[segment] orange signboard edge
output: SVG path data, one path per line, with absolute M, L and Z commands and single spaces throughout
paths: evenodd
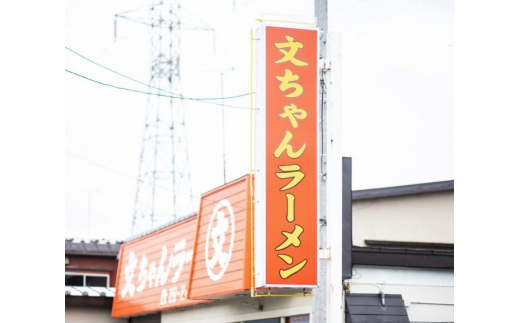
M 240 181 L 245 180 L 247 188 L 246 190 L 247 194 L 246 209 L 246 221 L 249 225 L 246 224 L 246 229 L 249 229 L 250 221 L 248 212 L 248 209 L 250 213 L 251 207 L 251 202 L 249 198 L 250 191 L 250 187 L 251 175 L 247 174 L 236 179 L 223 185 L 213 189 L 201 195 L 204 196 L 217 193 L 219 191 L 226 189 L 226 187 Z M 194 270 L 195 257 L 197 253 L 199 242 L 198 244 L 200 226 L 200 222 L 202 217 L 202 213 L 203 203 L 201 197 L 201 201 L 199 207 L 199 211 L 197 217 L 197 223 L 196 236 L 194 250 L 192 258 L 192 264 L 190 271 L 188 290 L 188 298 L 194 300 L 200 300 L 203 298 L 192 298 L 192 281 Z M 234 289 L 226 292 L 225 294 L 219 293 L 214 293 L 206 295 L 206 298 L 214 297 L 222 295 L 226 295 L 235 293 L 240 292 L 248 291 L 250 289 Z M 248 286 L 251 274 L 250 270 L 246 271 L 244 267 L 245 272 L 243 282 L 243 286 Z M 247 261 L 249 261 L 250 256 L 251 248 L 247 248 L 247 245 L 251 243 L 250 241 L 246 241 L 246 248 L 244 262 L 244 266 Z M 247 238 L 247 232 L 246 235 Z
M 119 254 L 120 259 L 119 259 L 117 272 L 116 283 L 116 289 L 114 297 L 114 304 L 116 300 L 116 297 L 119 298 L 119 286 L 122 268 L 122 255 L 124 254 L 124 250 L 128 245 L 137 243 L 142 241 L 153 237 L 173 228 L 181 225 L 188 221 L 192 220 L 193 221 L 192 217 L 195 216 L 190 216 L 182 220 L 166 227 L 150 233 L 135 239 L 126 243 L 121 246 Z M 111 318 L 121 318 L 139 316 L 144 314 L 173 309 L 178 308 L 191 306 L 199 304 L 211 302 L 211 300 L 198 300 L 190 299 L 188 295 L 187 299 L 195 302 L 194 304 L 186 305 L 179 305 L 166 308 L 162 309 L 154 309 L 147 311 L 143 311 L 135 313 L 128 315 L 115 315 L 116 306 L 112 305 Z M 189 279 L 191 279 L 191 273 L 193 266 L 193 257 L 190 263 L 190 275 Z M 188 285 L 189 286 L 192 281 L 188 281 Z M 189 292 L 189 287 L 188 287 L 188 294 Z M 195 241 L 196 243 L 196 236 Z
M 320 162 L 319 153 L 320 143 L 319 130 L 321 117 L 321 112 L 319 108 L 319 88 L 320 84 L 318 79 L 316 83 L 316 109 L 317 113 L 316 124 L 316 128 L 317 134 L 316 138 L 317 150 L 316 159 L 317 171 L 316 182 L 317 192 L 316 215 L 316 237 L 317 241 L 316 256 L 316 285 L 308 285 L 270 284 L 266 283 L 266 265 L 265 258 L 266 246 L 261 234 L 266 235 L 265 218 L 263 226 L 259 217 L 265 217 L 266 176 L 265 171 L 266 162 L 262 158 L 262 151 L 265 152 L 266 144 L 266 109 L 257 109 L 255 115 L 255 128 L 254 132 L 255 136 L 255 163 L 256 179 L 254 183 L 255 204 L 254 233 L 255 238 L 254 249 L 254 268 L 255 288 L 313 288 L 318 287 L 319 283 L 318 279 L 319 261 L 319 220 L 320 216 L 319 205 L 320 198 L 319 185 L 319 168 Z M 257 34 L 254 39 L 262 39 L 256 46 L 256 53 L 255 57 L 256 63 L 256 103 L 257 108 L 265 105 L 266 97 L 267 92 L 264 85 L 266 80 L 266 47 L 265 43 L 266 31 L 266 27 L 275 27 L 293 29 L 315 30 L 319 32 L 317 28 L 303 25 L 295 27 L 296 24 L 288 24 L 276 22 L 264 22 L 257 30 Z M 316 72 L 316 76 L 319 77 L 320 61 L 317 57 Z M 316 40 L 316 52 L 319 53 L 320 49 L 320 44 L 318 34 Z M 264 206 L 259 202 L 262 197 L 264 198 Z

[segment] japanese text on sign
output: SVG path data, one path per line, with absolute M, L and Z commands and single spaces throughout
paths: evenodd
M 159 263 L 156 265 L 155 261 L 149 263 L 146 254 L 142 254 L 138 265 L 139 258 L 135 255 L 134 251 L 130 251 L 127 261 L 123 268 L 124 278 L 124 285 L 120 292 L 121 298 L 131 297 L 142 292 L 147 288 L 158 287 L 164 287 L 172 272 L 169 288 L 162 288 L 159 299 L 156 301 L 161 305 L 174 303 L 178 300 L 182 301 L 186 299 L 187 293 L 187 289 L 185 284 L 178 286 L 176 285 L 181 274 L 184 264 L 191 262 L 193 254 L 193 250 L 186 250 L 186 239 L 184 238 L 174 244 L 176 245 L 169 251 L 167 247 L 163 245 Z M 137 275 L 138 284 L 134 284 L 134 276 L 137 271 L 137 267 L 139 271 Z
M 317 285 L 318 185 L 317 161 L 318 157 L 318 58 L 318 30 L 312 27 L 294 28 L 267 25 L 259 31 L 259 39 L 264 39 L 258 49 L 258 82 L 266 85 L 257 87 L 259 93 L 257 103 L 261 109 L 257 114 L 255 133 L 257 137 L 255 162 L 258 166 L 258 177 L 255 181 L 255 196 L 258 196 L 258 211 L 255 215 L 255 235 L 260 235 L 255 247 L 256 287 L 313 287 Z
M 283 56 L 274 63 L 290 65 L 285 70 L 285 75 L 275 76 L 280 83 L 279 89 L 284 93 L 286 98 L 293 98 L 298 97 L 304 93 L 304 89 L 302 85 L 297 82 L 301 78 L 291 70 L 294 66 L 305 67 L 309 64 L 297 58 L 297 54 L 299 49 L 303 48 L 303 44 L 290 35 L 285 35 L 286 42 L 279 42 L 274 44 Z M 282 279 L 286 279 L 291 276 L 297 274 L 307 263 L 308 259 L 299 259 L 295 262 L 294 258 L 291 254 L 291 248 L 298 248 L 302 243 L 299 236 L 304 232 L 304 227 L 295 223 L 293 232 L 282 231 L 283 242 L 274 249 L 279 252 L 277 255 L 284 263 L 279 270 L 279 274 Z M 300 165 L 295 163 L 288 165 L 277 165 L 281 171 L 275 175 L 282 180 L 288 178 L 292 179 L 287 183 L 281 182 L 280 191 L 288 191 L 285 195 L 287 203 L 285 214 L 287 222 L 298 222 L 295 206 L 296 197 L 290 190 L 304 180 L 305 174 L 301 169 Z M 298 150 L 294 151 L 290 142 L 294 135 L 290 131 L 286 130 L 280 144 L 273 153 L 277 159 L 285 152 L 290 159 L 296 159 L 295 162 L 305 153 L 306 143 L 303 144 Z M 307 111 L 288 101 L 279 117 L 288 119 L 289 125 L 293 128 L 298 128 L 298 120 L 304 121 L 307 116 Z

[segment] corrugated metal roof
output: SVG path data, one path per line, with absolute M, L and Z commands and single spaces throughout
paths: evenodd
M 454 251 L 424 250 L 413 249 L 395 248 L 361 247 L 353 246 L 352 251 L 352 260 L 353 264 L 362 265 L 389 266 L 397 266 L 423 268 L 452 269 L 454 268 Z
M 385 294 L 346 294 L 346 310 L 345 317 L 346 323 L 410 323 L 403 300 L 401 295 Z
M 401 186 L 381 188 L 361 190 L 357 190 L 352 192 L 352 200 L 359 200 L 379 198 L 388 197 L 408 195 L 428 193 L 447 191 L 454 191 L 454 180 L 450 180 L 448 181 L 436 182 Z
M 128 242 L 132 241 L 144 236 L 160 230 L 180 222 L 192 217 L 196 216 L 198 214 L 195 212 L 188 214 L 166 223 L 150 230 L 140 233 L 134 235 L 123 242 Z
M 121 243 L 109 243 L 111 242 L 102 243 L 91 241 L 93 242 L 84 242 L 86 241 L 74 242 L 70 239 L 65 241 L 65 255 L 88 255 L 105 256 L 109 256 L 113 257 L 117 256 L 120 249 Z
M 74 239 L 65 239 L 65 255 L 78 255 L 101 256 L 106 256 L 117 257 L 121 246 L 124 243 L 129 242 L 144 236 L 160 230 L 197 215 L 197 213 L 192 213 L 187 215 L 166 223 L 160 226 L 148 231 L 132 236 L 125 241 L 112 242 L 108 241 L 104 241 L 100 242 L 95 240 L 88 242 L 83 241 L 75 242 Z

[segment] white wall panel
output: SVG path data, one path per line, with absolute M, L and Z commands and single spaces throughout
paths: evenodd
M 312 301 L 311 297 L 286 297 L 261 298 L 237 297 L 237 299 L 218 301 L 214 303 L 194 306 L 183 309 L 177 309 L 170 311 L 166 311 L 162 313 L 161 323 L 179 323 L 183 322 L 198 323 L 220 323 L 235 322 L 276 317 L 280 317 L 303 314 L 309 314 L 311 311 Z M 258 309 L 259 302 L 263 302 L 264 306 L 263 311 Z
M 454 306 L 446 305 L 420 304 L 413 304 L 407 308 L 408 315 L 411 322 L 454 322 Z
M 365 240 L 379 240 L 425 242 L 446 243 L 454 243 L 454 193 L 452 191 L 434 193 L 355 201 L 353 203 L 353 246 L 365 246 Z
M 350 280 L 352 284 L 351 293 L 362 293 L 377 294 L 382 291 L 386 294 L 400 294 L 403 298 L 411 322 L 454 322 L 454 274 L 453 270 L 438 270 L 390 267 L 364 266 L 354 266 L 354 278 Z
M 115 319 L 111 318 L 111 309 L 103 308 L 81 307 L 65 306 L 65 323 L 90 323 L 94 322 L 99 323 L 123 323 L 128 321 L 125 319 Z

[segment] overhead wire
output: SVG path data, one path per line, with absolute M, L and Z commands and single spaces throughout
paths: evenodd
M 160 188 L 169 191 L 175 192 L 175 193 L 187 196 L 194 198 L 199 198 L 203 200 L 215 203 L 218 203 L 218 201 L 204 197 L 183 192 L 176 191 L 170 188 L 151 183 L 127 174 L 121 172 L 108 167 L 104 165 L 86 158 L 78 155 L 70 151 L 66 150 L 66 153 L 78 159 L 85 161 L 101 168 L 109 172 L 125 177 L 129 179 L 135 180 L 153 187 Z M 246 208 L 238 206 L 233 207 L 239 211 L 249 210 Z
M 67 150 L 66 149 L 66 153 L 77 158 L 97 166 L 106 170 L 107 171 L 126 177 L 133 180 L 136 180 L 145 184 L 146 184 L 163 189 L 171 191 L 174 191 L 169 188 L 164 187 L 151 183 L 142 180 L 129 175 L 123 173 L 108 167 L 99 163 L 78 155 L 74 153 Z M 177 192 L 181 194 L 185 194 L 187 193 Z M 191 197 L 195 197 L 196 196 L 190 195 Z
M 245 97 L 250 95 L 250 93 L 246 93 L 232 96 L 222 97 L 203 98 L 199 98 L 191 97 L 180 94 L 174 93 L 167 90 L 152 86 L 147 83 L 138 80 L 123 74 L 92 60 L 89 58 L 66 46 L 65 48 L 74 54 L 102 68 L 118 75 L 127 79 L 145 86 L 177 96 L 184 99 L 191 100 L 201 101 L 218 100 L 235 99 L 233 98 Z
M 133 12 L 141 10 L 145 8 L 147 8 L 151 7 L 151 5 L 148 5 L 144 6 L 137 8 L 129 10 L 115 14 L 115 16 L 118 16 L 122 14 Z
M 68 17 L 74 10 L 75 8 L 76 10 L 77 5 L 83 0 L 77 0 L 77 2 L 76 0 L 70 10 L 69 9 L 65 16 L 66 17 Z
M 107 83 L 102 82 L 88 77 L 72 71 L 65 69 L 65 71 L 69 73 L 87 80 L 101 85 L 117 89 L 122 90 L 138 93 L 157 96 L 162 97 L 177 99 L 186 100 L 190 100 L 180 96 L 164 95 L 164 94 L 148 92 L 129 88 L 122 87 L 115 85 Z M 199 101 L 202 103 L 210 104 L 232 108 L 239 109 L 248 110 L 251 108 L 246 107 L 242 107 L 223 104 L 219 103 L 204 101 Z
M 212 31 L 216 30 L 213 28 L 207 23 L 193 13 L 185 7 L 183 6 L 179 6 L 181 10 L 183 10 L 196 19 L 203 24 L 207 29 L 205 30 L 214 30 Z
M 106 70 L 116 74 L 129 80 L 140 84 L 146 86 L 150 89 L 154 89 L 160 91 L 170 94 L 171 95 L 166 95 L 158 93 L 154 93 L 120 86 L 96 80 L 81 74 L 65 69 L 66 72 L 89 81 L 105 86 L 121 90 L 150 95 L 175 99 L 198 101 L 204 103 L 239 109 L 250 109 L 247 107 L 242 107 L 223 104 L 220 103 L 206 102 L 212 100 L 222 100 L 238 98 L 252 95 L 252 93 L 246 93 L 239 95 L 225 97 L 205 98 L 198 98 L 190 97 L 175 93 L 156 87 L 154 87 L 149 84 L 132 78 L 96 62 L 86 57 L 66 46 L 65 47 L 66 49 L 84 59 Z M 135 177 L 127 175 L 98 163 L 87 159 L 68 151 L 66 152 L 75 157 L 93 164 L 106 170 L 140 182 L 167 190 L 171 190 L 171 189 L 147 182 Z M 147 24 L 146 22 L 134 20 L 129 17 L 122 16 L 120 13 L 115 17 L 125 18 L 140 23 Z M 176 192 L 184 195 L 188 195 L 192 197 L 197 197 L 188 193 Z M 122 13 L 122 14 L 130 12 L 134 10 L 130 10 Z M 217 202 L 205 198 L 203 199 L 213 202 Z M 238 209 L 245 210 L 245 208 L 238 207 Z M 139 9 L 150 7 L 148 6 L 138 8 Z
M 117 18 L 121 18 L 137 23 L 142 24 L 148 26 L 152 26 L 152 24 L 147 22 L 141 21 L 134 18 L 129 17 L 120 15 L 118 16 L 117 17 Z

